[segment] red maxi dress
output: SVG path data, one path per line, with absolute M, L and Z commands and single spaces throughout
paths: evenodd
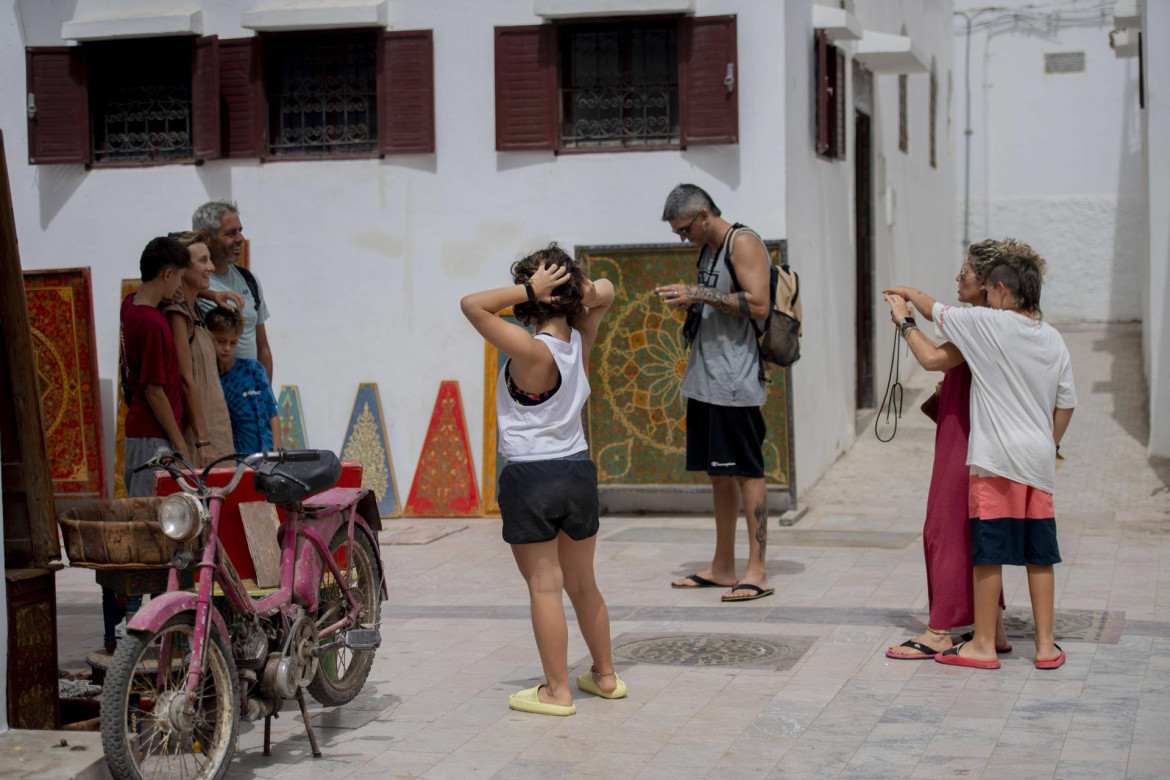
M 969 468 L 966 462 L 970 427 L 970 388 L 972 376 L 968 366 L 964 363 L 945 371 L 939 401 L 933 470 L 929 490 L 923 534 L 929 605 L 929 626 L 938 629 L 966 626 L 973 624 L 973 571 L 968 513 Z

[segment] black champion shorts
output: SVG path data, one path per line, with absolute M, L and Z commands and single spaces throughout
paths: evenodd
M 572 540 L 583 541 L 599 531 L 599 502 L 597 488 L 597 466 L 590 460 L 587 451 L 564 459 L 509 463 L 502 471 L 498 485 L 498 500 L 503 522 L 503 540 L 511 545 L 546 542 L 555 539 L 559 531 L 564 531 Z
M 766 427 L 759 407 L 728 407 L 708 404 L 694 399 L 687 399 L 687 442 L 686 471 L 705 471 L 712 476 L 736 476 L 748 478 L 761 478 L 765 475 L 762 448 L 766 433 Z

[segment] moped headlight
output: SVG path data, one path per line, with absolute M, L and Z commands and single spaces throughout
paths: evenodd
M 158 519 L 165 535 L 178 541 L 187 542 L 196 538 L 202 532 L 204 515 L 203 507 L 195 497 L 185 493 L 177 493 L 166 497 L 160 502 L 158 510 Z

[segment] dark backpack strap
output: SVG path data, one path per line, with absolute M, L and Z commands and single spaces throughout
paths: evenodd
M 261 304 L 261 300 L 258 289 L 258 284 L 255 277 L 247 268 L 240 266 L 236 266 L 236 270 L 240 272 L 253 297 L 255 311 L 259 313 Z

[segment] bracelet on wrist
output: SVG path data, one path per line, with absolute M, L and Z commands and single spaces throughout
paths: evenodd
M 916 325 L 907 325 L 898 329 L 903 338 L 908 340 L 908 336 L 910 332 L 919 330 Z
M 537 298 L 534 289 L 530 282 L 525 281 L 523 285 L 525 289 L 527 297 L 529 303 L 537 303 Z

